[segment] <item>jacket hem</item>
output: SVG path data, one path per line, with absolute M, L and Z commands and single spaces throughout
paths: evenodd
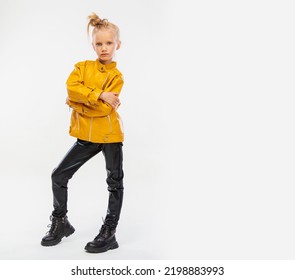
M 70 136 L 86 141 L 88 141 L 94 143 L 114 143 L 123 142 L 124 140 L 124 135 L 110 135 L 98 136 L 100 135 L 92 136 L 89 140 L 89 138 L 82 135 L 80 135 L 77 133 L 70 133 L 69 132 Z

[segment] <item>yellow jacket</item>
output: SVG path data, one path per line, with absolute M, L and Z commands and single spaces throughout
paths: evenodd
M 88 60 L 75 64 L 75 68 L 70 75 L 66 83 L 67 85 L 68 97 L 66 102 L 72 109 L 70 128 L 69 132 L 71 136 L 84 140 L 96 143 L 104 143 L 123 142 L 124 138 L 122 122 L 118 113 L 111 106 L 100 99 L 98 99 L 102 92 L 115 92 L 119 94 L 124 83 L 122 75 L 116 67 L 116 62 L 107 65 L 101 64 L 98 60 L 94 61 L 90 61 Z

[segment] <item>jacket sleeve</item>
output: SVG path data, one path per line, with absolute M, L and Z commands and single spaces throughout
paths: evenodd
M 110 113 L 113 109 L 110 105 L 102 100 L 98 99 L 94 104 L 82 104 L 83 106 L 84 114 L 86 115 L 93 116 L 93 114 L 97 114 L 100 116 L 105 116 L 110 114 Z M 112 80 L 108 82 L 103 92 L 116 92 L 119 96 L 124 82 L 121 76 L 115 76 Z
M 66 82 L 69 100 L 70 100 L 77 103 L 90 104 L 95 104 L 103 90 L 101 89 L 88 87 L 84 85 L 83 77 L 84 75 L 85 63 L 79 63 L 75 64 L 75 68 L 71 73 Z
M 73 109 L 81 113 L 83 112 L 86 115 L 91 112 L 91 116 L 93 116 L 93 111 L 97 111 L 95 113 L 96 116 L 104 116 L 109 115 L 113 108 L 107 103 L 98 98 L 102 92 L 113 92 L 120 93 L 123 85 L 123 80 L 121 75 L 117 75 L 112 79 L 105 85 L 104 89 L 94 88 L 89 87 L 85 86 L 83 81 L 84 71 L 85 64 L 81 63 L 76 63 L 75 68 L 70 75 L 67 81 L 68 99 L 67 104 Z
M 121 75 L 116 75 L 113 79 L 108 82 L 103 92 L 114 92 L 118 93 L 118 97 L 120 95 L 124 82 L 124 81 Z

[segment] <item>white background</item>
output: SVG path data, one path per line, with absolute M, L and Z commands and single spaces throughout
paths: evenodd
M 1 63 L 0 72 L 1 82 L 0 165 L 1 204 L 0 259 L 234 259 L 295 259 L 294 194 L 294 73 L 294 29 L 295 23 L 293 1 L 251 1 L 127 0 L 123 1 L 99 0 L 78 1 L 0 0 Z M 52 206 L 50 173 L 75 141 L 68 133 L 70 113 L 65 103 L 66 93 L 65 82 L 75 63 L 83 60 L 96 58 L 86 34 L 87 16 L 93 11 L 121 27 L 122 46 L 116 56 L 118 67 L 124 75 L 125 83 L 121 96 L 122 105 L 119 112 L 124 121 L 126 136 L 124 146 L 125 198 L 117 234 L 120 248 L 103 254 L 86 254 L 83 246 L 97 235 L 106 211 L 108 197 L 103 156 L 98 155 L 81 168 L 69 183 L 69 219 L 76 229 L 76 233 L 57 246 L 44 249 L 39 243 L 45 234 Z

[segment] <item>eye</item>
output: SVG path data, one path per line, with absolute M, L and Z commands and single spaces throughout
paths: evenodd
M 102 43 L 96 43 L 96 46 L 102 46 Z
M 110 41 L 106 43 L 108 44 L 106 45 L 112 45 L 114 43 Z

